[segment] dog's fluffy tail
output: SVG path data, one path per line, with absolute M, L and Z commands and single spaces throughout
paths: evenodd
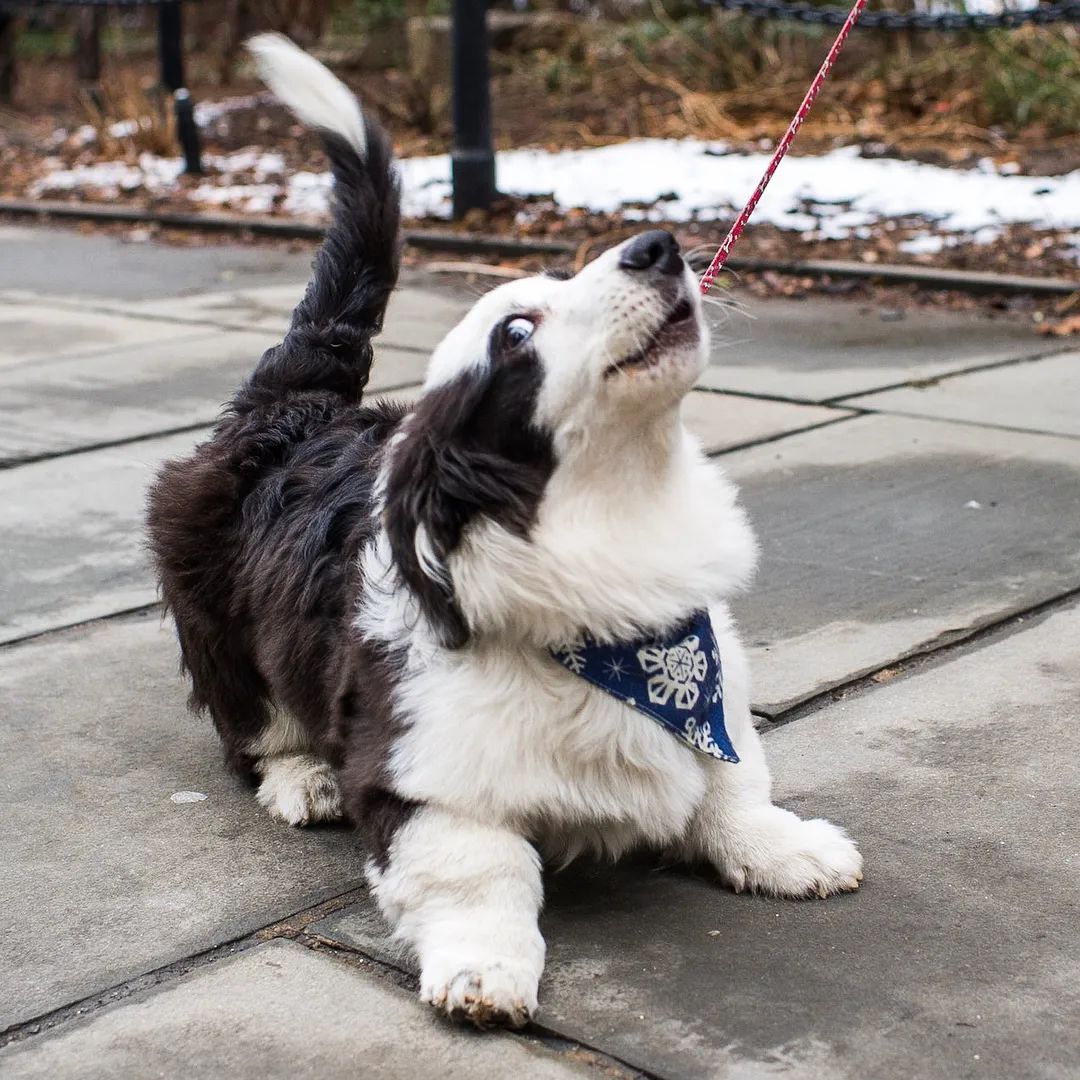
M 368 378 L 373 357 L 371 339 L 381 328 L 384 311 L 398 274 L 400 199 L 398 177 L 388 136 L 375 121 L 365 116 L 352 92 L 320 63 L 279 34 L 260 34 L 247 42 L 265 82 L 298 118 L 320 134 L 334 177 L 332 221 L 313 266 L 313 276 L 302 301 L 294 311 L 289 331 L 281 345 L 267 351 L 237 403 L 239 407 L 297 392 L 330 391 L 358 401 Z

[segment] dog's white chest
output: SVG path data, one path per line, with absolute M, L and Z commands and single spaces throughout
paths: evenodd
M 457 657 L 405 677 L 398 700 L 409 726 L 391 754 L 391 767 L 399 792 L 406 797 L 439 803 L 504 822 L 534 822 L 542 830 L 560 831 L 569 823 L 619 823 L 641 838 L 660 843 L 680 833 L 705 791 L 704 769 L 696 754 L 659 725 L 573 675 L 545 654 L 496 649 Z

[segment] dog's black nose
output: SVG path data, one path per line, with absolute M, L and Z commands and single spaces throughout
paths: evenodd
M 620 254 L 619 263 L 620 268 L 630 271 L 641 271 L 654 269 L 663 274 L 677 274 L 682 272 L 683 263 L 676 240 L 669 232 L 662 230 L 653 230 L 637 236 L 626 245 Z

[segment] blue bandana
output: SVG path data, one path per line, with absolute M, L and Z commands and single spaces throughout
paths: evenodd
M 551 651 L 551 655 L 568 670 L 659 723 L 696 750 L 722 761 L 740 761 L 725 729 L 721 661 L 708 612 L 702 609 L 662 638 L 649 637 L 613 645 L 600 645 L 587 635 L 575 643 Z

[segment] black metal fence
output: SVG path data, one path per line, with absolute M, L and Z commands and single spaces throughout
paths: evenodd
M 496 194 L 494 149 L 492 142 L 487 20 L 487 0 L 453 0 L 452 54 L 453 116 L 452 173 L 453 211 L 455 218 L 463 217 L 469 210 L 489 208 Z
M 158 46 L 161 84 L 171 94 L 177 127 L 177 134 L 185 161 L 185 171 L 196 174 L 202 173 L 200 140 L 192 99 L 186 86 L 182 45 L 183 39 L 182 9 L 180 0 L 0 0 L 0 23 L 20 9 L 52 7 L 57 8 L 154 7 L 158 9 Z M 0 35 L 7 27 L 0 25 Z

